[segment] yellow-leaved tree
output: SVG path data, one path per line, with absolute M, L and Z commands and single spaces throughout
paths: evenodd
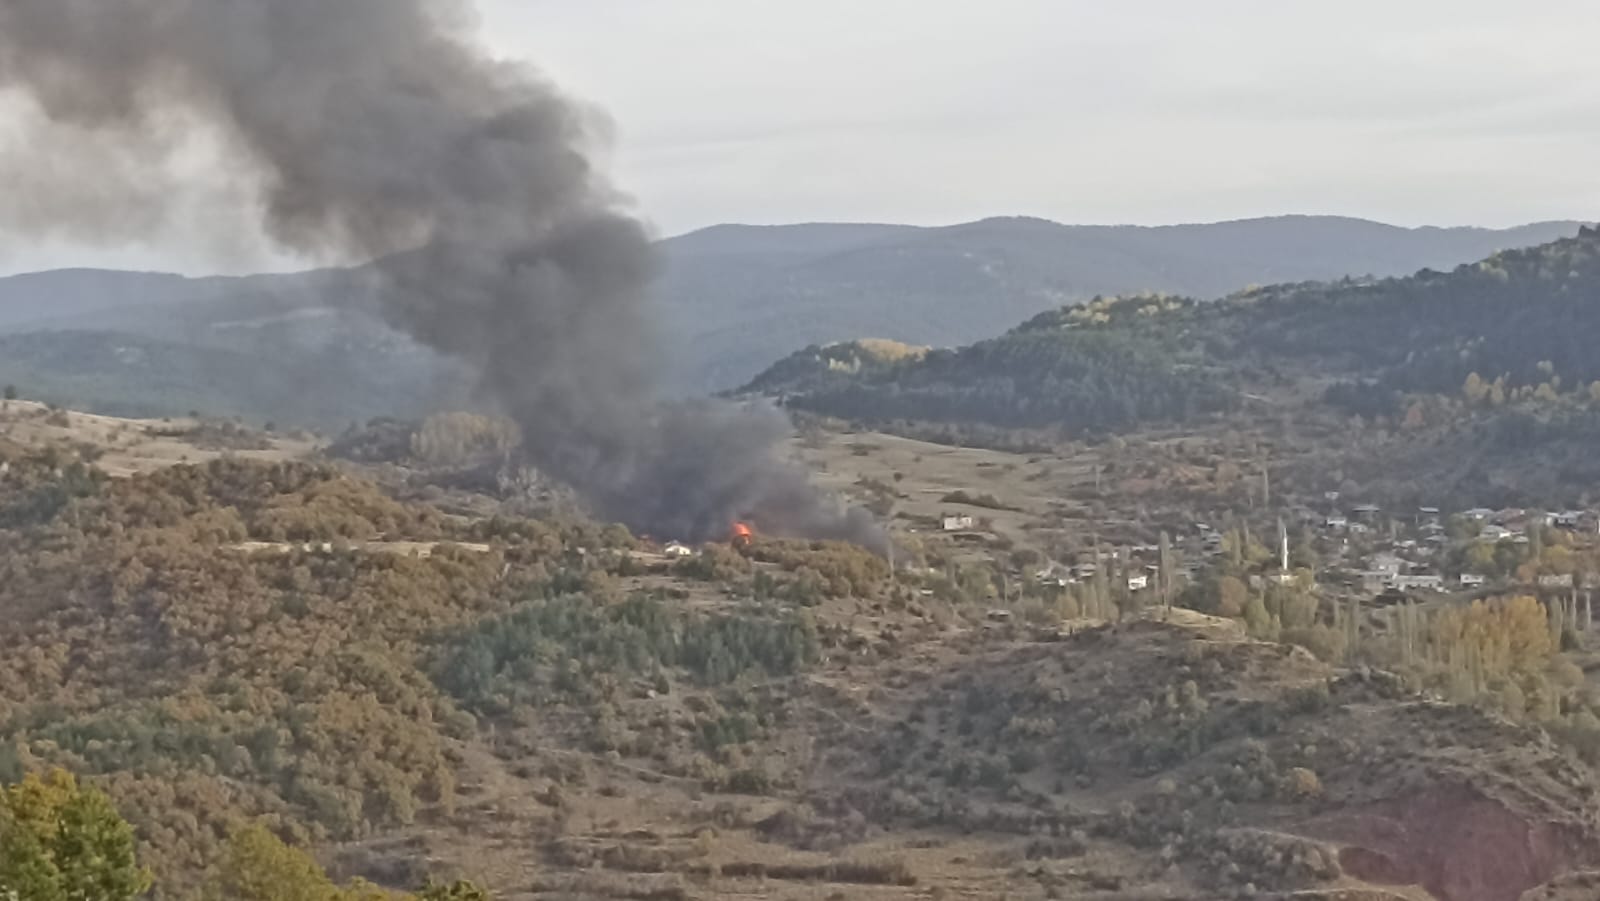
M 64 770 L 55 770 L 44 776 L 30 775 L 14 786 L 0 788 L 0 897 L 28 901 L 130 901 L 143 895 L 151 885 L 150 873 L 137 863 L 134 832 L 101 791 L 79 785 L 74 777 Z
M 309 854 L 286 844 L 263 825 L 255 824 L 236 830 L 230 840 L 221 875 L 221 895 L 231 901 L 492 901 L 489 893 L 471 882 L 461 881 L 445 884 L 431 883 L 416 894 L 394 893 L 360 880 L 342 887 L 335 884 Z

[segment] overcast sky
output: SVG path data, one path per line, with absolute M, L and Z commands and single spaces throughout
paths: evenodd
M 728 0 L 482 0 L 484 36 L 500 54 L 534 61 L 571 93 L 608 110 L 616 132 L 609 163 L 642 212 L 665 235 L 724 221 L 767 223 L 824 220 L 946 223 L 1000 214 L 1029 214 L 1075 223 L 1171 223 L 1290 213 L 1336 213 L 1399 223 L 1509 225 L 1542 218 L 1600 218 L 1600 2 L 1553 0 L 1522 4 L 1473 0 Z M 146 246 L 102 249 L 10 245 L 0 250 L 0 272 L 67 264 L 154 265 L 197 271 L 268 266 L 271 260 L 201 248 L 183 235 L 154 235 Z

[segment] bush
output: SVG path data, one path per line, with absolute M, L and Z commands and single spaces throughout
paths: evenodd
M 1324 793 L 1322 783 L 1315 772 L 1307 768 L 1295 767 L 1285 772 L 1282 790 L 1283 794 L 1292 799 L 1303 801 L 1320 799 Z

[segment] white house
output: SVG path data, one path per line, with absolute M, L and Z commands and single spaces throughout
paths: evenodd
M 1547 523 L 1555 527 L 1573 530 L 1578 529 L 1585 514 L 1581 511 L 1565 511 L 1558 513 L 1550 514 L 1547 518 Z
M 1461 573 L 1458 578 L 1459 585 L 1463 588 L 1474 588 L 1483 586 L 1486 582 L 1486 578 L 1483 574 L 1469 573 Z
M 1340 515 L 1328 516 L 1325 522 L 1325 526 L 1330 529 L 1345 529 L 1348 525 L 1348 519 L 1344 516 Z
M 970 515 L 944 515 L 942 522 L 942 529 L 947 532 L 966 531 L 975 528 L 975 519 Z
M 1543 588 L 1571 588 L 1574 584 L 1574 578 L 1572 574 L 1543 574 L 1539 576 L 1538 581 L 1539 586 Z
M 667 543 L 662 552 L 669 557 L 687 557 L 695 555 L 693 549 L 677 541 Z
M 1127 586 L 1130 591 L 1139 591 L 1144 590 L 1148 587 L 1149 579 L 1148 575 L 1130 575 L 1127 580 Z
M 1035 578 L 1041 584 L 1054 584 L 1059 587 L 1063 587 L 1078 581 L 1069 568 L 1053 562 L 1048 566 L 1041 568 L 1035 572 Z
M 1413 590 L 1444 591 L 1444 581 L 1442 576 L 1434 574 L 1395 575 L 1390 582 L 1391 587 L 1402 590 Z

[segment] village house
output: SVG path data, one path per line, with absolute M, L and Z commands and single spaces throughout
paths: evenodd
M 1062 587 L 1078 582 L 1071 569 L 1057 563 L 1053 563 L 1036 571 L 1035 576 L 1038 583 L 1047 585 L 1052 584 Z
M 942 520 L 942 529 L 947 532 L 968 531 L 975 527 L 974 517 L 970 515 L 955 515 L 945 514 Z
M 1358 573 L 1360 587 L 1363 592 L 1377 594 L 1389 588 L 1396 574 L 1385 571 L 1369 571 Z
M 1386 552 L 1373 555 L 1368 566 L 1369 571 L 1386 573 L 1391 576 L 1404 572 L 1409 567 L 1409 563 L 1396 554 Z
M 1513 537 L 1515 533 L 1503 526 L 1491 523 L 1484 526 L 1480 532 L 1478 537 L 1480 541 L 1489 542 L 1497 542 L 1508 539 Z
M 1565 574 L 1541 574 L 1538 578 L 1538 585 L 1542 588 L 1572 588 L 1574 585 L 1574 579 L 1573 574 L 1569 573 Z
M 1325 522 L 1325 527 L 1331 529 L 1344 529 L 1348 527 L 1349 523 L 1347 517 L 1340 515 L 1328 516 Z
M 1564 512 L 1550 514 L 1547 518 L 1547 524 L 1553 527 L 1574 531 L 1579 530 L 1586 514 L 1582 511 L 1562 511 Z
M 1482 587 L 1486 582 L 1486 578 L 1483 574 L 1469 573 L 1461 573 L 1458 577 L 1458 584 L 1462 589 Z
M 667 543 L 662 552 L 669 557 L 689 557 L 694 555 L 694 550 L 685 544 L 675 541 Z
M 1141 591 L 1147 589 L 1149 584 L 1149 576 L 1141 574 L 1139 575 L 1130 575 L 1127 579 L 1127 586 L 1129 591 Z
M 1429 591 L 1440 592 L 1444 590 L 1444 580 L 1441 575 L 1433 574 L 1407 574 L 1393 576 L 1388 587 L 1402 591 Z

